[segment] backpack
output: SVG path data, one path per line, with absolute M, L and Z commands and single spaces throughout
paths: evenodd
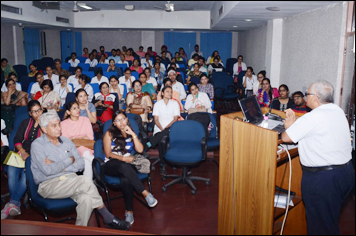
M 208 140 L 209 136 L 209 132 L 208 129 L 210 122 L 210 117 L 208 113 L 202 112 L 195 112 L 197 113 L 193 113 L 189 115 L 188 114 L 187 120 L 194 120 L 199 122 L 203 124 L 205 131 L 205 136 Z

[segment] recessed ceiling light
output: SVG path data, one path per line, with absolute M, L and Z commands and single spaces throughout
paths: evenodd
M 239 26 L 233 26 L 235 28 Z
M 129 11 L 133 11 L 135 8 L 135 6 L 133 5 L 125 5 L 125 10 Z
M 249 22 L 253 20 L 250 19 L 245 19 L 245 21 Z
M 267 7 L 266 9 L 270 11 L 280 11 L 280 8 L 278 7 Z
M 94 8 L 84 5 L 78 5 L 81 7 L 85 9 L 92 10 Z

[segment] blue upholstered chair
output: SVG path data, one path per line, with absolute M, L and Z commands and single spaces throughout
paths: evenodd
M 109 80 L 110 78 L 110 77 L 114 75 L 115 76 L 117 77 L 117 73 L 115 72 L 106 72 L 106 69 L 103 73 L 103 75 L 107 77 Z
M 98 189 L 106 193 L 106 200 L 103 200 L 108 202 L 108 207 L 110 212 L 112 212 L 111 201 L 112 200 L 123 197 L 121 196 L 113 198 L 110 198 L 109 193 L 109 189 L 114 190 L 121 190 L 120 182 L 121 184 L 120 177 L 114 177 L 105 175 L 105 156 L 103 152 L 103 141 L 104 140 L 100 139 L 95 142 L 94 149 L 94 155 L 95 157 L 92 163 L 94 182 Z M 149 191 L 152 193 L 151 178 L 150 174 L 146 174 L 138 173 L 140 180 L 148 180 Z M 128 117 L 129 118 L 129 122 L 134 132 L 139 136 L 139 129 L 137 124 L 135 120 Z M 112 120 L 109 120 L 104 124 L 103 131 L 104 134 L 109 129 L 112 124 Z M 148 208 L 148 205 L 143 201 L 135 195 L 133 196 Z
M 99 63 L 99 65 L 98 63 L 96 67 L 98 67 L 96 68 L 101 67 L 104 73 L 106 72 L 109 66 L 110 65 L 106 64 Z
M 95 75 L 93 71 L 90 71 L 84 70 L 83 69 L 82 74 L 84 74 L 91 78 L 92 79 Z
M 22 90 L 22 91 L 27 92 L 28 92 L 28 88 L 29 86 L 32 82 L 34 83 L 36 82 L 36 78 L 34 77 L 29 77 L 26 75 L 27 76 L 18 77 L 22 79 L 18 80 L 21 82 Z
M 79 65 L 82 69 L 82 71 L 89 71 L 90 65 L 91 64 L 82 63 L 78 63 L 78 67 Z
M 94 94 L 100 92 L 99 84 L 97 83 L 91 83 L 88 85 L 92 86 L 94 95 L 96 95 Z
M 16 72 L 18 76 L 19 81 L 20 80 L 22 76 L 28 76 L 28 71 L 27 66 L 22 64 L 17 64 L 19 65 L 14 65 L 13 67 Z
M 169 137 L 164 137 L 161 142 L 163 147 L 164 157 L 169 166 L 183 168 L 182 176 L 176 175 L 164 175 L 161 179 L 170 178 L 174 178 L 175 180 L 163 186 L 162 191 L 166 191 L 169 186 L 179 183 L 188 184 L 192 189 L 191 194 L 196 194 L 196 188 L 192 182 L 193 181 L 204 181 L 208 186 L 210 183 L 210 179 L 188 175 L 189 170 L 192 168 L 198 167 L 202 162 L 206 160 L 207 148 L 205 134 L 205 130 L 202 124 L 196 121 L 190 120 L 185 120 L 183 121 L 175 122 L 171 127 Z
M 131 75 L 135 77 L 136 80 L 140 79 L 139 78 L 139 73 L 137 71 L 133 71 L 132 70 Z
M 67 62 L 63 63 L 62 62 L 61 67 L 62 69 L 69 70 L 69 69 L 71 66 L 71 64 Z
M 55 214 L 68 214 L 74 211 L 77 205 L 71 198 L 59 199 L 48 199 L 44 198 L 38 194 L 38 186 L 35 182 L 33 176 L 31 168 L 31 155 L 26 160 L 25 165 L 26 171 L 26 175 L 29 198 L 30 205 L 35 208 L 41 211 L 43 215 L 46 222 L 48 222 L 47 212 Z M 59 221 L 55 221 L 55 223 L 59 223 L 68 220 L 75 220 L 77 219 L 72 217 L 68 217 Z M 100 228 L 100 222 L 98 216 L 96 208 L 95 213 L 98 225 Z
M 229 71 L 230 75 L 233 75 L 233 65 L 238 62 L 237 58 L 229 58 L 228 60 L 227 58 L 226 65 L 226 69 L 228 73 Z

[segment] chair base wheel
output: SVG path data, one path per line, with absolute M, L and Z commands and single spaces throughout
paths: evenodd
M 191 195 L 195 195 L 196 191 L 195 190 L 191 190 Z
M 151 170 L 154 171 L 155 169 L 155 167 L 151 167 Z
M 208 187 L 210 185 L 210 181 L 207 181 L 205 182 Z
M 164 177 L 161 178 L 163 182 L 164 181 L 167 179 Z
M 166 192 L 167 188 L 166 187 L 162 187 L 162 192 Z

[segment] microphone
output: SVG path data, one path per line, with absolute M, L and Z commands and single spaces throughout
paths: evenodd
M 264 115 L 268 116 L 269 119 L 276 120 L 280 120 L 281 118 L 279 115 L 271 113 L 272 107 L 273 100 L 274 101 L 278 99 L 278 97 L 275 98 L 270 102 L 269 107 L 269 112 Z

